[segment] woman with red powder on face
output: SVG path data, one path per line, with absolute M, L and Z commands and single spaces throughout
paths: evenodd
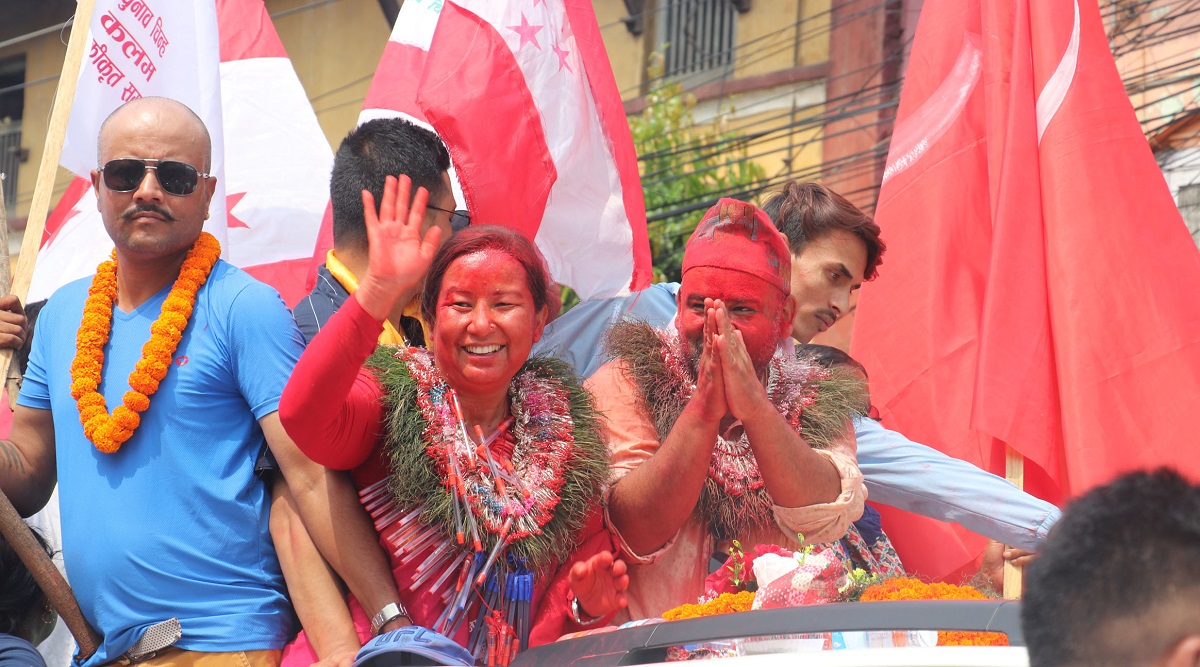
M 314 339 L 301 358 L 280 402 L 280 418 L 302 452 L 329 468 L 350 470 L 391 561 L 401 599 L 374 617 L 375 629 L 401 617 L 451 638 L 481 662 L 503 664 L 519 651 L 596 621 L 586 613 L 590 607 L 609 609 L 613 600 L 575 599 L 567 584 L 566 564 L 612 547 L 597 517 L 609 467 L 590 397 L 563 361 L 528 356 L 546 324 L 548 276 L 538 253 L 527 239 L 505 227 L 474 226 L 454 236 L 439 249 L 440 229 L 420 233 L 428 193 L 420 188 L 408 208 L 410 182 L 388 177 L 378 216 L 370 192 L 363 193 L 369 244 L 369 267 L 357 290 Z M 378 336 L 395 303 L 406 303 L 423 287 L 420 305 L 432 327 L 431 350 L 377 345 Z M 625 565 L 601 558 L 619 580 Z

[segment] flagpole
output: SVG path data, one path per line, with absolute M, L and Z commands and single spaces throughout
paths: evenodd
M 72 24 L 71 33 L 58 83 L 34 190 L 20 255 L 12 282 L 11 290 L 23 303 L 27 296 L 49 209 L 67 126 L 74 97 L 94 6 L 94 0 L 79 0 Z M 22 376 L 12 368 L 13 350 L 0 350 L 0 366 L 8 391 L 10 408 L 14 408 Z
M 3 254 L 0 258 L 0 295 L 7 294 L 11 281 L 11 260 L 9 246 L 7 221 L 6 216 L 6 207 L 4 203 L 4 179 L 0 176 L 0 246 L 3 250 Z
M 1023 572 L 1005 559 L 1003 569 L 1003 598 L 1008 599 L 1018 599 L 1022 598 Z M 1024 457 L 1009 444 L 1006 448 L 1006 478 L 1020 489 L 1024 490 Z

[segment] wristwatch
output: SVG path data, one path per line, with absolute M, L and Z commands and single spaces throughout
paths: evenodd
M 378 635 L 383 627 L 392 621 L 400 617 L 408 617 L 408 612 L 400 602 L 392 602 L 387 604 L 377 613 L 373 617 L 371 623 L 373 635 Z
M 582 610 L 577 597 L 572 597 L 571 608 L 572 619 L 581 627 L 587 627 L 598 623 L 602 617 L 592 617 Z

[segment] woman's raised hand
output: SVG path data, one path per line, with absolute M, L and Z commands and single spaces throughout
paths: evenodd
M 411 178 L 402 174 L 399 178 L 387 176 L 378 215 L 376 211 L 374 198 L 369 191 L 363 190 L 362 197 L 369 248 L 368 268 L 355 295 L 359 304 L 369 313 L 381 321 L 388 319 L 394 305 L 402 296 L 409 300 L 420 286 L 436 252 L 440 245 L 442 229 L 432 225 L 422 236 L 421 232 L 429 194 L 425 188 L 418 188 L 410 208 Z

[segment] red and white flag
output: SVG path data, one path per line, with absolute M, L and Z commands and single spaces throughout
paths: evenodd
M 1006 445 L 1026 456 L 1026 490 L 1057 503 L 1132 469 L 1169 464 L 1200 479 L 1200 454 L 1189 418 L 1200 412 L 1200 304 L 1192 287 L 1200 282 L 1200 260 L 1142 132 L 1113 61 L 1096 0 L 927 0 L 922 9 L 876 214 L 890 250 L 879 279 L 861 290 L 851 351 L 870 371 L 872 396 L 887 425 L 914 439 L 1003 475 Z M 934 577 L 948 576 L 978 554 L 982 541 L 925 524 L 927 533 L 893 513 L 884 518 L 907 566 Z
M 96 166 L 98 127 L 112 110 L 134 97 L 159 96 L 174 98 L 196 111 L 208 127 L 214 145 L 211 172 L 219 181 L 205 229 L 221 240 L 224 258 L 279 290 L 289 306 L 305 295 L 305 280 L 326 202 L 332 153 L 261 0 L 97 0 L 62 156 L 62 165 L 77 175 L 48 220 L 28 299 L 43 300 L 64 283 L 91 274 L 112 248 L 99 216 L 87 173 Z
M 633 145 L 620 98 L 590 1 L 582 0 L 410 0 L 404 3 L 364 103 L 360 121 L 400 115 L 436 132 L 447 145 L 453 162 L 456 199 L 470 211 L 473 223 L 511 226 L 534 240 L 546 258 L 554 280 L 573 288 L 582 298 L 607 297 L 648 287 L 652 273 L 644 206 Z M 332 240 L 326 227 L 316 259 L 321 262 Z

